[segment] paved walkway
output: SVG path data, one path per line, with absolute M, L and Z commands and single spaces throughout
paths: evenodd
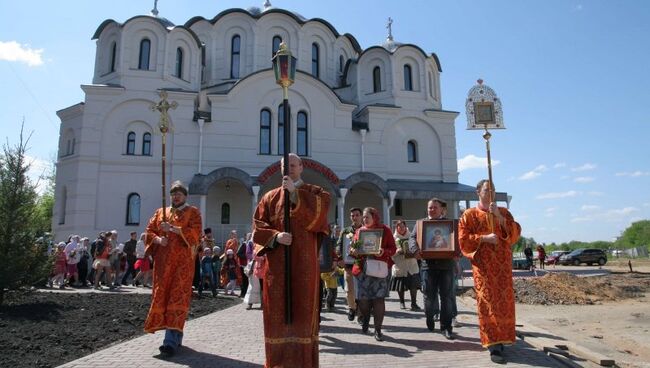
M 459 304 L 459 320 L 464 326 L 455 329 L 456 339 L 448 342 L 441 334 L 429 332 L 425 326 L 424 313 L 400 310 L 398 300 L 390 297 L 386 302 L 386 314 L 383 331 L 385 336 L 385 342 L 376 342 L 371 334 L 363 335 L 359 324 L 347 320 L 343 298 L 339 297 L 337 311 L 323 314 L 320 336 L 320 367 L 372 367 L 484 367 L 497 366 L 490 361 L 488 353 L 480 346 L 474 305 Z M 263 366 L 264 356 L 262 313 L 260 309 L 246 310 L 244 304 L 239 305 L 187 322 L 185 328 L 184 345 L 169 362 L 156 357 L 163 333 L 150 334 L 118 344 L 64 365 L 61 367 L 193 367 L 246 368 Z M 515 345 L 506 349 L 507 367 L 562 367 L 559 363 L 522 340 L 518 340 Z

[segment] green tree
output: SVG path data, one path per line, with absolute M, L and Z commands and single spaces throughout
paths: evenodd
M 18 289 L 23 286 L 32 285 L 39 280 L 43 280 L 49 263 L 43 248 L 35 245 L 36 228 L 35 227 L 37 194 L 34 185 L 27 176 L 30 165 L 26 160 L 26 153 L 29 137 L 25 140 L 21 128 L 20 141 L 16 146 L 10 147 L 8 143 L 3 146 L 3 151 L 0 157 L 0 305 L 2 304 L 6 290 Z
M 42 175 L 39 180 L 42 180 L 46 182 L 46 186 L 44 191 L 38 198 L 36 204 L 36 217 L 35 221 L 36 229 L 36 236 L 42 236 L 51 233 L 53 209 L 54 205 L 55 170 L 54 164 L 52 164 L 47 172 Z
M 632 223 L 623 233 L 616 242 L 616 246 L 622 248 L 631 248 L 643 246 L 647 247 L 650 246 L 650 220 L 643 220 Z

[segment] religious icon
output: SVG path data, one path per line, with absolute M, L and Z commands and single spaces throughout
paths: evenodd
M 475 120 L 476 124 L 485 124 L 490 125 L 494 123 L 494 116 L 493 105 L 490 103 L 475 103 L 474 109 L 475 115 Z
M 435 220 L 431 221 L 421 220 L 417 222 L 418 245 L 420 246 L 422 258 L 429 259 L 435 258 L 442 259 L 452 258 L 456 252 L 457 241 L 456 234 L 457 221 L 453 220 Z
M 359 239 L 360 245 L 357 250 L 358 254 L 363 255 L 377 255 L 381 252 L 381 248 L 383 233 L 383 229 L 360 229 L 359 232 Z

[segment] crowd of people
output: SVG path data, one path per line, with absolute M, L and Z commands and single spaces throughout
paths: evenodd
M 476 290 L 481 344 L 489 350 L 492 361 L 504 364 L 503 346 L 514 342 L 514 298 L 512 285 L 511 246 L 518 239 L 521 229 L 507 209 L 496 206 L 489 182 L 484 180 L 477 185 L 478 207 L 465 210 L 458 222 L 458 246 L 448 256 L 440 258 L 425 255 L 424 236 L 418 238 L 418 226 L 410 230 L 403 220 L 396 221 L 393 229 L 383 223 L 378 210 L 372 207 L 349 209 L 350 226 L 343 229 L 327 224 L 330 194 L 321 188 L 301 181 L 302 163 L 298 156 L 290 153 L 287 173 L 283 177 L 281 186 L 266 193 L 260 201 L 253 217 L 253 231 L 240 240 L 234 229 L 223 247 L 216 245 L 210 228 L 201 229 L 202 222 L 199 210 L 185 203 L 188 192 L 183 183 L 175 182 L 170 191 L 172 207 L 158 209 L 139 238 L 136 232 L 131 232 L 129 241 L 118 243 L 118 231 L 101 232 L 94 241 L 75 235 L 57 245 L 53 255 L 55 260 L 49 283 L 51 287 L 84 286 L 91 284 L 98 290 L 104 285 L 112 289 L 125 285 L 153 286 L 151 306 L 144 328 L 147 333 L 165 329 L 165 337 L 160 349 L 162 357 L 172 357 L 182 342 L 184 325 L 193 289 L 202 297 L 204 288 L 208 287 L 215 298 L 221 288 L 224 294 L 234 296 L 237 288 L 248 310 L 258 303 L 263 311 L 266 360 L 267 366 L 318 366 L 318 313 L 335 311 L 339 286 L 344 290 L 348 320 L 360 323 L 362 334 L 369 334 L 372 316 L 374 339 L 381 342 L 385 338 L 382 327 L 386 311 L 385 300 L 391 291 L 397 292 L 401 309 L 407 309 L 406 300 L 408 294 L 411 311 L 424 312 L 426 328 L 452 341 L 455 337 L 453 328 L 461 326 L 457 321 L 456 288 L 458 278 L 463 274 L 458 261 L 462 255 L 471 261 Z M 427 201 L 425 221 L 446 220 L 448 204 L 439 197 Z M 281 214 L 287 203 L 291 206 L 290 225 Z M 419 290 L 423 296 L 423 309 L 417 302 Z

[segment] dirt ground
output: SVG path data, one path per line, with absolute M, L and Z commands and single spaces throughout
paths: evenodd
M 650 261 L 633 260 L 634 273 L 630 273 L 626 260 L 612 260 L 604 268 L 612 273 L 605 276 L 579 277 L 566 273 L 555 273 L 536 278 L 515 279 L 515 288 L 517 324 L 525 326 L 530 324 L 548 331 L 552 335 L 575 343 L 613 359 L 619 367 L 650 367 Z M 595 267 L 584 266 L 578 267 L 567 267 L 557 266 L 553 271 L 571 270 L 580 271 Z M 464 296 L 472 296 L 472 292 L 468 292 Z
M 5 296 L 5 301 L 0 310 L 0 367 L 54 367 L 81 357 L 115 344 L 144 334 L 143 327 L 150 303 L 150 294 L 134 293 L 65 293 L 33 291 L 24 293 L 12 292 Z M 203 299 L 193 299 L 188 319 L 196 318 L 231 306 L 241 302 L 240 298 L 220 296 L 216 298 L 208 297 L 204 295 Z

